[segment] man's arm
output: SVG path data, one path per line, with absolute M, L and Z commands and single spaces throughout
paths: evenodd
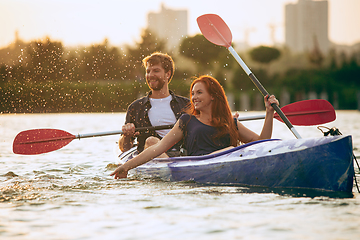
M 128 123 L 122 127 L 123 134 L 121 136 L 119 140 L 119 147 L 122 152 L 128 151 L 129 149 L 133 147 L 134 138 L 136 134 L 135 133 L 135 125 L 132 123 Z

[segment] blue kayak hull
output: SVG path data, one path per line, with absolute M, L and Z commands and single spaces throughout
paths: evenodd
M 193 181 L 198 183 L 213 184 L 233 184 L 247 186 L 278 188 L 292 188 L 311 189 L 346 192 L 352 192 L 354 171 L 353 161 L 352 142 L 351 136 L 332 136 L 313 139 L 273 140 L 258 141 L 243 145 L 220 153 L 203 156 L 179 157 L 164 159 L 155 159 L 132 170 L 132 173 L 144 175 L 150 177 L 158 177 L 170 181 Z M 130 159 L 137 154 L 129 154 L 123 161 Z

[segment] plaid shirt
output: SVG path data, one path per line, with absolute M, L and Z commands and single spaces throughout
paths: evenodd
M 135 126 L 135 128 L 152 126 L 148 116 L 148 112 L 151 107 L 149 97 L 152 92 L 150 91 L 146 96 L 136 100 L 130 104 L 127 110 L 125 124 L 129 123 L 133 123 Z M 170 95 L 171 95 L 172 99 L 170 103 L 171 108 L 177 120 L 184 112 L 184 108 L 189 104 L 190 100 L 184 97 L 176 95 L 171 91 L 169 91 Z M 141 132 L 137 137 L 138 146 L 137 148 L 139 152 L 143 151 L 146 138 L 150 136 L 154 136 L 160 139 L 162 138 L 154 131 L 150 131 L 145 132 Z M 181 145 L 182 145 L 182 141 L 178 142 L 174 147 L 178 151 Z

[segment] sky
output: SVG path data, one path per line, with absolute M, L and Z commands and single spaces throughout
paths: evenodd
M 162 2 L 169 9 L 188 9 L 188 27 L 189 37 L 200 32 L 195 19 L 202 14 L 211 13 L 220 15 L 231 29 L 234 42 L 240 42 L 245 40 L 245 32 L 249 32 L 248 42 L 252 47 L 262 44 L 269 45 L 273 43 L 270 34 L 270 24 L 275 26 L 275 42 L 284 44 L 284 6 L 288 3 L 296 3 L 297 0 L 172 0 L 0 0 L 0 48 L 5 47 L 15 41 L 15 32 L 18 31 L 19 38 L 25 41 L 39 40 L 49 36 L 51 40 L 60 41 L 66 46 L 87 46 L 93 44 L 102 43 L 106 37 L 111 45 L 118 46 L 125 44 L 132 44 L 140 38 L 141 30 L 147 27 L 147 13 L 152 12 L 160 12 Z M 329 35 L 330 41 L 340 44 L 351 45 L 360 41 L 360 0 L 329 0 Z

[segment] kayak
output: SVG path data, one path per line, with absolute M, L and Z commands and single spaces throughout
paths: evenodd
M 286 140 L 272 139 L 257 141 L 246 144 L 218 153 L 200 156 L 187 156 L 167 158 L 156 158 L 131 170 L 128 174 L 139 174 L 145 177 L 157 177 L 167 181 L 191 181 L 204 184 L 235 185 L 254 187 L 285 188 L 309 189 L 352 193 L 354 170 L 352 144 L 352 137 L 340 135 L 315 138 Z M 119 157 L 122 164 L 138 154 L 134 148 L 126 152 L 122 153 Z

